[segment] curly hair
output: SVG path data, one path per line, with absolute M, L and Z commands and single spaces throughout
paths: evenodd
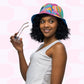
M 40 14 L 36 16 L 35 16 L 34 20 L 33 18 L 31 33 L 30 34 L 31 38 L 37 41 L 42 42 L 43 42 L 44 38 L 44 36 L 40 29 L 40 21 L 42 17 L 51 16 L 48 14 Z M 56 39 L 60 40 L 64 39 L 64 40 L 70 37 L 67 36 L 70 34 L 69 29 L 67 26 L 67 24 L 65 24 L 65 22 L 61 19 L 57 17 L 54 18 L 56 18 L 58 23 L 57 28 L 55 35 Z

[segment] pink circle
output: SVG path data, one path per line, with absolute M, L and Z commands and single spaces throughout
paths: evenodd
M 11 48 L 10 37 L 9 35 L 0 35 L 1 40 L 0 41 L 0 49 L 9 49 L 10 46 Z
M 79 80 L 77 79 L 70 79 L 66 80 L 65 84 L 79 84 Z
M 14 34 L 14 33 L 18 32 L 18 31 L 24 23 L 25 22 L 20 20 L 16 20 L 14 21 L 13 21 L 8 24 L 7 31 Z
M 65 0 L 66 4 L 73 6 L 77 6 L 81 5 L 80 2 L 80 0 L 66 0 L 66 2 Z
M 39 46 L 38 42 L 33 39 L 32 39 L 30 35 L 27 36 L 28 40 L 27 39 L 28 43 L 25 49 L 35 49 L 39 47 Z
M 9 64 L 0 64 L 0 68 L 1 66 L 0 71 L 0 78 L 7 78 L 13 75 L 14 74 L 14 70 L 12 66 Z
M 38 4 L 42 6 L 43 3 L 43 5 L 50 2 L 52 1 L 50 0 L 38 0 Z
M 77 34 L 80 35 L 78 34 L 82 35 L 81 34 L 79 30 L 79 28 L 81 21 L 81 20 L 78 21 L 74 20 L 76 21 L 72 21 L 68 24 L 70 24 L 71 34 Z
M 65 6 L 63 7 L 62 7 L 64 15 L 64 17 L 67 21 L 71 16 L 71 9 L 69 7 Z
M 11 49 L 8 53 L 8 61 L 10 61 L 12 63 L 18 63 L 19 60 L 18 53 Z
M 2 6 L 1 8 L 0 6 L 0 20 L 8 20 L 13 18 L 14 16 L 14 9 L 10 7 L 6 6 Z
M 22 5 L 22 0 L 8 0 L 8 3 L 15 6 L 19 6 Z
M 68 53 L 68 61 L 72 63 L 79 63 L 79 61 L 78 57 L 80 53 L 80 51 L 75 49 L 76 50 L 69 50 Z
M 24 82 L 22 78 L 14 78 L 9 80 L 8 79 L 7 84 L 24 84 Z

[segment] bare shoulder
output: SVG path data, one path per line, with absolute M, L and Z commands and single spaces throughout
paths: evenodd
M 62 55 L 66 56 L 66 51 L 65 47 L 63 43 L 58 42 L 58 43 L 55 44 L 52 49 L 52 55 L 55 56 L 59 56 L 57 55 L 62 56 L 60 55 L 64 56 Z
M 60 42 L 59 42 L 55 44 L 53 48 L 56 49 L 60 49 L 58 48 L 62 49 L 65 48 L 64 44 Z
M 65 47 L 63 43 L 60 42 L 56 43 L 54 46 L 53 44 L 52 51 L 55 52 L 59 50 L 65 50 Z

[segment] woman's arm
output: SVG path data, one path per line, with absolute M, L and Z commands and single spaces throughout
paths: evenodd
M 66 63 L 67 59 L 67 56 L 65 48 L 63 44 L 62 43 L 59 43 L 55 44 L 55 45 L 52 52 L 52 67 L 51 80 L 51 84 L 62 84 L 62 82 L 65 70 Z
M 23 51 L 18 51 L 19 61 L 20 67 L 20 71 L 24 80 L 26 81 L 26 73 L 29 66 L 28 66 L 24 57 L 24 55 Z
M 20 69 L 23 79 L 26 80 L 26 74 L 28 67 L 28 66 L 25 59 L 23 51 L 23 44 L 22 39 L 19 40 L 15 39 L 15 36 L 18 34 L 16 33 L 15 35 L 10 37 L 10 40 L 14 48 L 17 50 L 19 58 Z

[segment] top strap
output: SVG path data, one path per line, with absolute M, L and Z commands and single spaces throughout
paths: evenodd
M 46 52 L 46 50 L 50 48 L 52 46 L 58 42 L 62 42 L 59 40 L 57 40 L 53 42 L 47 46 L 43 48 L 42 48 L 44 44 L 39 45 L 41 46 L 36 50 L 36 52 L 41 51 L 42 51 L 42 50 Z M 41 48 L 43 49 L 40 49 Z
M 45 47 L 45 51 L 51 47 L 55 44 L 59 42 L 61 43 L 61 41 L 59 40 L 57 40 L 53 42 L 52 43 Z

